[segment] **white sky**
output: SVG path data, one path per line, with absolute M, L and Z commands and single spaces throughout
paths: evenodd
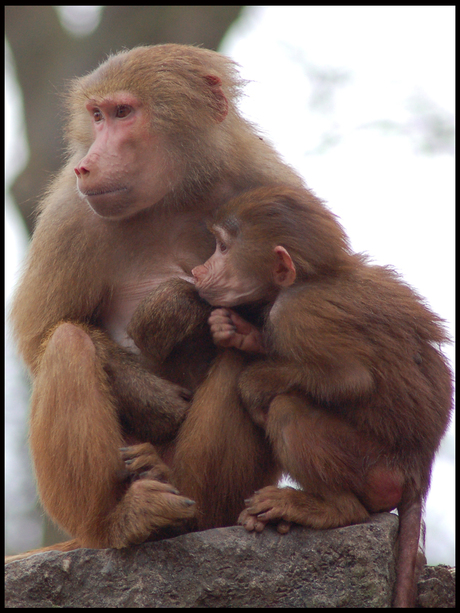
M 244 113 L 257 123 L 289 163 L 299 170 L 315 193 L 340 217 L 355 250 L 368 252 L 377 263 L 393 265 L 426 298 L 433 309 L 447 320 L 453 334 L 454 305 L 454 158 L 447 154 L 427 155 L 420 153 L 418 146 L 423 138 L 416 111 L 422 98 L 445 113 L 454 115 L 454 7 L 401 6 L 373 7 L 272 7 L 249 7 L 227 36 L 220 50 L 235 59 L 242 66 L 242 75 L 251 80 L 241 106 Z M 451 431 L 433 473 L 432 489 L 427 504 L 427 552 L 430 563 L 454 563 L 454 498 L 453 435 Z M 9 147 L 20 142 L 20 104 L 14 96 L 14 84 L 6 74 L 7 107 L 6 138 L 7 179 L 11 179 L 11 162 L 18 159 Z M 13 272 L 24 245 L 13 210 L 7 205 L 6 228 L 6 292 L 9 296 Z M 322 110 L 311 108 L 312 97 L 319 93 L 311 85 L 319 71 L 341 78 L 341 85 Z M 371 123 L 384 120 L 393 123 L 399 129 L 387 132 L 369 127 Z M 448 348 L 445 353 L 452 359 L 454 349 Z M 337 138 L 337 146 L 324 146 Z

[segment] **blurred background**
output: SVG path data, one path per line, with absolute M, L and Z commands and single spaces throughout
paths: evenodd
M 271 140 L 284 158 L 302 174 L 310 188 L 339 216 L 355 250 L 368 252 L 376 263 L 393 265 L 443 319 L 454 337 L 454 6 L 323 6 L 319 7 L 161 6 L 6 6 L 6 239 L 5 255 L 6 311 L 26 251 L 38 199 L 61 164 L 63 155 L 61 95 L 69 79 L 94 69 L 109 53 L 138 45 L 172 42 L 199 45 L 227 54 L 240 64 L 242 76 L 249 81 L 241 107 L 243 114 L 261 127 L 266 139 Z M 27 446 L 27 426 L 30 389 L 27 375 L 16 357 L 8 326 L 5 320 L 6 442 L 5 481 L 6 553 L 15 553 L 65 538 L 46 520 L 38 502 Z M 428 564 L 454 564 L 454 440 L 452 424 L 436 460 L 426 510 Z M 443 349 L 453 365 L 453 345 Z

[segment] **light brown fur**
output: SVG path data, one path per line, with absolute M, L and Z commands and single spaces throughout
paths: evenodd
M 71 546 L 121 547 L 160 535 L 165 524 L 175 527 L 202 516 L 202 525 L 222 525 L 235 521 L 243 501 L 257 483 L 266 484 L 273 471 L 264 462 L 248 480 L 244 470 L 235 471 L 235 457 L 240 456 L 239 431 L 231 411 L 221 412 L 213 430 L 194 432 L 191 421 L 179 436 L 178 464 L 190 468 L 199 449 L 209 449 L 210 462 L 218 465 L 223 483 L 230 484 L 233 511 L 227 510 L 221 489 L 198 494 L 194 485 L 189 491 L 201 501 L 196 506 L 187 498 L 189 485 L 179 467 L 172 478 L 182 492 L 158 479 L 126 479 L 125 453 L 118 448 L 137 442 L 154 442 L 160 458 L 172 465 L 178 428 L 187 415 L 189 394 L 199 387 L 215 354 L 208 342 L 188 349 L 191 359 L 184 375 L 184 359 L 168 369 L 169 382 L 158 375 L 153 357 L 134 352 L 125 330 L 136 309 L 159 284 L 172 277 L 191 277 L 191 269 L 208 257 L 213 242 L 205 223 L 215 209 L 232 196 L 254 186 L 275 183 L 279 178 L 298 186 L 303 182 L 239 114 L 236 105 L 243 84 L 232 61 L 212 51 L 177 45 L 138 48 L 111 57 L 94 72 L 74 82 L 69 91 L 68 160 L 43 199 L 25 270 L 14 300 L 12 318 L 19 349 L 33 376 L 30 438 L 40 498 L 49 515 L 76 539 L 53 547 L 65 551 Z M 256 440 L 262 457 L 266 452 L 264 440 L 243 411 L 243 440 Z M 157 202 L 141 194 L 146 183 L 155 188 L 155 179 L 168 190 Z M 213 378 L 222 379 L 216 365 L 204 384 L 214 390 Z M 228 447 L 225 463 L 220 459 L 221 447 Z M 259 457 L 256 451 L 248 454 L 249 461 Z

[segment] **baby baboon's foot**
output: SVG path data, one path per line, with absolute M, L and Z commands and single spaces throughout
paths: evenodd
M 290 490 L 297 491 L 292 488 L 280 488 L 273 486 L 268 486 L 254 493 L 253 496 L 245 501 L 246 509 L 242 511 L 238 519 L 238 523 L 243 526 L 249 531 L 254 530 L 258 532 L 262 531 L 268 523 L 273 523 L 277 524 L 277 531 L 283 534 L 288 532 L 291 526 L 292 520 L 289 513 L 289 506 L 291 502 L 289 499 L 289 493 L 285 490 Z
M 268 523 L 276 523 L 279 532 L 287 532 L 286 524 L 295 523 L 317 529 L 326 529 L 360 523 L 366 520 L 369 516 L 368 512 L 352 492 L 346 490 L 337 492 L 328 491 L 321 495 L 296 489 L 290 487 L 280 488 L 273 486 L 268 486 L 254 493 L 252 497 L 245 501 L 246 509 L 240 514 L 238 522 L 248 530 L 262 531 Z

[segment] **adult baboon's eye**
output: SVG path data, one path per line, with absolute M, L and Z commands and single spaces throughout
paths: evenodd
M 97 122 L 101 121 L 103 118 L 102 112 L 98 108 L 94 108 L 92 112 L 94 121 Z
M 131 113 L 132 109 L 129 105 L 118 105 L 116 111 L 116 117 L 118 118 L 122 118 L 126 117 Z

